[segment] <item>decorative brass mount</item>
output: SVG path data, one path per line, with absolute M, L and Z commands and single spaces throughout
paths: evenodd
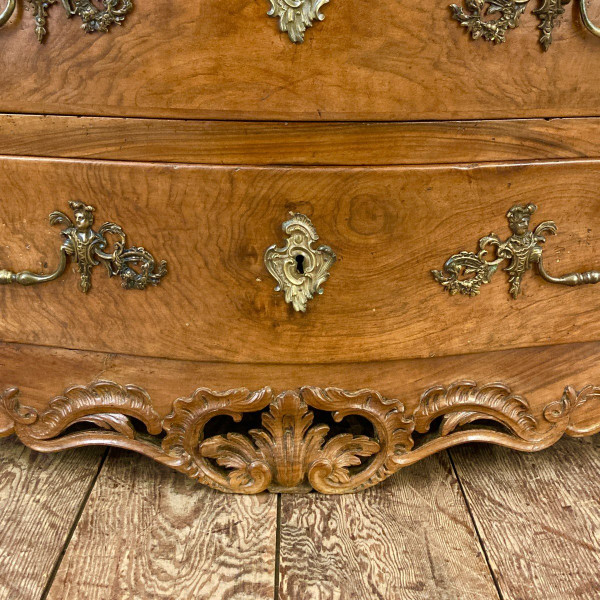
M 478 253 L 464 251 L 449 258 L 444 265 L 442 271 L 432 270 L 433 277 L 451 294 L 460 293 L 471 296 L 478 295 L 482 285 L 490 282 L 491 278 L 503 261 L 511 260 L 505 269 L 509 274 L 510 293 L 515 299 L 521 291 L 522 276 L 535 264 L 541 277 L 551 283 L 573 286 L 585 284 L 594 284 L 600 282 L 600 271 L 592 271 L 568 274 L 556 277 L 547 273 L 543 264 L 541 244 L 545 242 L 544 233 L 557 234 L 557 225 L 552 221 L 546 221 L 539 224 L 533 232 L 529 230 L 531 216 L 537 209 L 535 204 L 513 206 L 506 215 L 513 235 L 503 242 L 493 233 L 480 239 Z M 496 259 L 486 260 L 488 253 L 488 247 L 496 247 Z
M 295 311 L 306 312 L 308 302 L 316 294 L 323 294 L 322 286 L 329 276 L 329 271 L 337 257 L 329 246 L 321 246 L 315 249 L 311 245 L 319 239 L 313 224 L 307 216 L 300 214 L 293 214 L 289 220 L 283 223 L 282 228 L 288 237 L 284 248 L 279 248 L 275 245 L 270 246 L 265 252 L 264 261 L 267 269 L 276 280 L 278 284 L 274 291 L 283 291 L 285 295 L 285 301 L 292 304 Z
M 468 13 L 461 7 L 453 3 L 450 7 L 454 19 L 467 29 L 473 39 L 482 39 L 496 43 L 504 43 L 507 30 L 518 27 L 520 18 L 527 8 L 529 0 L 466 0 L 465 3 Z M 538 27 L 541 31 L 539 40 L 544 50 L 548 50 L 552 42 L 552 34 L 558 18 L 565 12 L 564 6 L 570 3 L 570 0 L 543 0 L 540 7 L 532 12 L 540 18 L 540 23 Z M 580 9 L 582 20 L 586 28 L 593 34 L 600 37 L 600 29 L 591 22 L 587 13 L 586 0 L 579 0 Z M 487 18 L 492 14 L 500 14 L 496 19 Z
M 578 391 L 567 385 L 561 398 L 546 405 L 540 413 L 532 410 L 527 400 L 502 383 L 479 384 L 463 380 L 447 386 L 437 385 L 426 390 L 410 410 L 404 403 L 368 389 L 352 392 L 336 388 L 305 387 L 276 394 L 268 387 L 255 391 L 237 389 L 221 392 L 199 387 L 191 396 L 173 401 L 171 414 L 163 418 L 154 409 L 150 395 L 140 387 L 101 381 L 85 386 L 74 386 L 52 400 L 42 412 L 20 404 L 18 388 L 9 388 L 0 398 L 0 436 L 13 434 L 34 451 L 49 452 L 91 445 L 118 447 L 136 451 L 222 492 L 253 494 L 268 490 L 274 492 L 305 492 L 311 489 L 328 494 L 352 493 L 376 485 L 400 469 L 433 454 L 466 442 L 486 442 L 524 451 L 539 451 L 552 445 L 564 435 L 577 436 L 591 435 L 600 431 L 600 420 L 596 417 L 580 426 L 581 414 L 600 398 L 600 387 L 589 385 Z M 211 421 L 227 416 L 230 425 L 211 432 Z M 136 421 L 144 425 L 146 432 L 136 427 Z M 256 426 L 248 430 L 247 418 Z
M 55 271 L 49 274 L 40 274 L 27 271 L 15 272 L 8 270 L 0 270 L 0 284 L 18 284 L 26 286 L 52 281 L 58 278 L 66 271 L 67 256 L 73 256 L 78 265 L 80 276 L 80 287 L 83 292 L 88 292 L 91 286 L 91 272 L 93 267 L 101 263 L 105 266 L 110 277 L 118 275 L 122 278 L 122 286 L 126 289 L 145 289 L 148 284 L 158 285 L 167 272 L 166 261 L 161 261 L 156 269 L 155 257 L 142 247 L 126 247 L 126 234 L 120 226 L 111 222 L 106 222 L 96 232 L 92 229 L 94 208 L 79 202 L 68 202 L 74 214 L 74 222 L 65 214 L 59 211 L 52 212 L 49 217 L 50 225 L 61 224 L 68 226 L 60 232 L 65 239 L 60 249 L 60 257 L 59 264 Z M 106 251 L 109 244 L 106 234 L 116 236 L 111 252 Z M 133 265 L 139 265 L 139 272 L 134 269 Z
M 87 32 L 107 32 L 112 24 L 120 25 L 133 7 L 132 0 L 102 0 L 104 8 L 99 10 L 91 0 L 60 0 L 66 12 L 68 18 L 77 15 L 82 19 L 82 29 Z M 47 33 L 46 22 L 49 6 L 55 4 L 58 0 L 27 0 L 32 8 L 36 26 L 35 31 L 39 42 L 42 42 Z M 16 8 L 16 0 L 8 0 L 7 5 L 0 15 L 0 26 L 4 25 L 10 19 Z
M 328 0 L 270 0 L 271 8 L 267 14 L 270 16 L 279 18 L 279 27 L 281 32 L 287 32 L 291 41 L 295 43 L 303 43 L 305 30 L 312 26 L 314 20 L 322 21 L 325 17 L 320 11 L 321 7 L 330 1 Z

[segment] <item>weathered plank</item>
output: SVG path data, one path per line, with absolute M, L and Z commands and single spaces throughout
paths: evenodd
M 415 468 L 408 468 L 379 486 L 355 495 L 327 497 L 315 494 L 303 496 L 282 496 L 281 523 L 280 599 L 342 600 L 443 599 L 492 599 L 498 596 L 477 539 L 463 498 L 447 457 L 443 454 L 429 459 Z
M 238 600 L 273 600 L 274 582 L 277 509 L 275 495 L 245 496 L 226 495 L 203 487 L 189 479 L 149 460 L 112 450 L 93 491 L 49 593 L 48 600 L 85 597 L 89 600 L 161 599 Z
M 600 440 L 597 436 L 586 440 L 565 439 L 549 450 L 533 455 L 521 454 L 495 447 L 475 445 L 451 451 L 456 467 L 504 600 L 539 600 L 571 598 L 596 600 L 600 595 L 600 467 Z
M 12 438 L 0 439 L 0 600 L 32 600 L 40 597 L 72 528 L 79 511 L 96 476 L 104 450 L 99 448 L 71 451 L 58 455 L 43 455 L 30 451 Z
M 537 119 L 431 122 L 282 122 L 169 120 L 151 119 L 18 114 L 1 114 L 0 119 L 0 148 L 3 155 L 11 155 L 214 164 L 295 165 L 385 165 L 454 163 L 600 157 L 600 118 Z

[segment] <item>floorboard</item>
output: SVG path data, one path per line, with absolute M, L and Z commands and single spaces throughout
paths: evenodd
M 12 438 L 2 438 L 0 442 L 0 600 L 37 600 L 41 597 L 85 499 L 97 475 L 104 451 L 100 448 L 84 449 L 49 455 L 45 455 L 30 451 Z
M 468 600 L 492 600 L 498 596 L 463 497 L 446 454 L 441 454 L 406 469 L 380 485 L 358 494 L 345 496 L 299 495 L 283 495 L 281 502 L 280 600 Z
M 89 500 L 48 595 L 48 600 L 80 599 L 101 600 L 274 600 L 277 499 L 275 495 L 237 496 L 215 492 L 176 472 L 145 458 L 127 452 L 111 451 Z
M 493 571 L 504 600 L 538 600 L 558 599 L 597 600 L 600 596 L 600 449 L 600 436 L 588 439 L 564 439 L 551 449 L 535 454 L 523 454 L 492 446 L 474 445 L 452 450 L 452 456 Z

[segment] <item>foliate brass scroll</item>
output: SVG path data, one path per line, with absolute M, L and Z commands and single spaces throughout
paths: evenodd
M 330 1 L 328 0 L 270 0 L 271 8 L 267 14 L 273 17 L 279 18 L 279 27 L 281 32 L 286 32 L 293 43 L 302 43 L 304 40 L 304 34 L 307 28 L 311 27 L 315 20 L 322 21 L 325 17 L 320 11 L 321 7 Z
M 275 244 L 271 246 L 265 251 L 264 261 L 267 269 L 276 280 L 278 284 L 274 290 L 284 292 L 286 302 L 291 303 L 295 311 L 306 312 L 308 302 L 314 295 L 323 293 L 322 286 L 329 276 L 329 270 L 336 260 L 336 256 L 330 247 L 322 245 L 315 249 L 313 245 L 319 238 L 311 221 L 307 216 L 300 214 L 293 214 L 289 220 L 283 223 L 282 228 L 288 237 L 285 246 L 279 249 Z
M 121 24 L 133 7 L 132 0 L 102 0 L 103 9 L 97 8 L 92 0 L 60 0 L 66 12 L 68 18 L 74 16 L 79 16 L 82 21 L 82 29 L 87 32 L 107 32 L 113 24 Z M 46 24 L 49 7 L 58 0 L 27 0 L 32 9 L 35 22 L 35 30 L 38 41 L 42 42 L 47 33 Z M 6 23 L 15 11 L 16 5 L 16 0 L 9 0 L 5 8 L 0 15 L 0 26 Z
M 52 281 L 60 277 L 65 272 L 69 256 L 77 262 L 80 278 L 80 287 L 83 292 L 88 292 L 91 286 L 91 273 L 94 266 L 102 263 L 107 270 L 109 277 L 120 275 L 124 289 L 144 289 L 149 285 L 158 285 L 167 272 L 166 261 L 162 261 L 157 265 L 153 255 L 142 247 L 126 247 L 126 234 L 120 226 L 111 222 L 106 222 L 96 231 L 92 229 L 94 221 L 94 208 L 81 202 L 69 202 L 73 215 L 73 220 L 59 210 L 51 213 L 49 219 L 51 225 L 61 224 L 67 227 L 60 232 L 64 240 L 59 250 L 60 256 L 58 266 L 54 272 L 47 274 L 41 274 L 28 271 L 14 272 L 6 269 L 0 270 L 0 284 L 18 284 L 26 286 Z M 110 236 L 114 239 L 111 250 L 109 240 Z
M 530 0 L 465 0 L 466 10 L 455 4 L 450 6 L 453 16 L 471 35 L 473 39 L 482 39 L 496 43 L 505 42 L 505 35 L 508 30 L 516 28 L 519 24 L 520 17 L 525 12 Z M 571 0 L 542 0 L 542 4 L 539 9 L 532 11 L 540 18 L 540 42 L 544 50 L 548 50 L 552 41 L 552 33 L 558 18 L 565 12 L 564 5 L 568 4 Z M 490 15 L 499 15 L 495 18 L 490 18 Z M 580 0 L 583 5 L 585 0 Z
M 103 445 L 134 450 L 189 476 L 206 485 L 225 492 L 252 494 L 267 490 L 274 492 L 303 492 L 311 489 L 328 494 L 352 493 L 375 485 L 401 468 L 447 448 L 467 442 L 486 442 L 524 451 L 536 451 L 549 447 L 564 435 L 576 436 L 591 435 L 600 431 L 600 420 L 586 419 L 583 427 L 577 413 L 600 399 L 600 386 L 587 386 L 578 392 L 567 386 L 561 398 L 534 415 L 527 400 L 499 382 L 481 385 L 465 380 L 446 386 L 435 386 L 425 391 L 414 409 L 409 412 L 404 403 L 370 390 L 350 392 L 335 388 L 306 387 L 275 394 L 269 387 L 253 392 L 243 388 L 222 392 L 199 388 L 191 396 L 174 401 L 170 415 L 162 419 L 155 411 L 149 394 L 140 387 L 101 381 L 85 386 L 73 386 L 51 401 L 42 413 L 20 403 L 18 390 L 10 387 L 0 398 L 0 435 L 15 434 L 26 445 L 35 450 L 49 452 L 90 445 Z M 211 421 L 224 416 L 232 418 L 230 431 L 210 432 Z M 246 418 L 258 418 L 259 426 L 245 426 Z M 136 422 L 143 424 L 145 432 L 137 429 Z
M 500 265 L 505 261 L 510 261 L 504 270 L 509 273 L 509 292 L 516 299 L 521 291 L 522 279 L 525 273 L 535 265 L 542 278 L 551 283 L 573 286 L 585 284 L 594 284 L 600 282 L 600 271 L 592 271 L 568 274 L 556 277 L 549 274 L 544 267 L 542 255 L 543 251 L 542 245 L 545 241 L 544 233 L 557 234 L 557 227 L 553 221 L 542 222 L 531 232 L 530 227 L 530 218 L 537 208 L 534 204 L 512 206 L 506 216 L 513 235 L 504 242 L 493 233 L 480 239 L 478 253 L 464 251 L 449 258 L 441 271 L 433 270 L 432 274 L 437 282 L 452 295 L 459 293 L 471 296 L 479 295 L 482 284 L 487 284 Z M 489 251 L 495 248 L 495 255 L 488 259 Z

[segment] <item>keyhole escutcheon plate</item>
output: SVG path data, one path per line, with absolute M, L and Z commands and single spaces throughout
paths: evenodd
M 301 312 L 306 312 L 308 302 L 317 294 L 323 294 L 322 286 L 329 277 L 329 271 L 336 259 L 336 255 L 329 246 L 323 245 L 313 249 L 313 244 L 318 241 L 319 237 L 311 221 L 307 216 L 298 213 L 292 215 L 290 219 L 282 224 L 282 228 L 287 236 L 285 245 L 279 249 L 276 244 L 271 246 L 265 252 L 264 261 L 267 269 L 277 282 L 275 291 L 284 293 L 285 301 L 293 306 L 294 310 Z

